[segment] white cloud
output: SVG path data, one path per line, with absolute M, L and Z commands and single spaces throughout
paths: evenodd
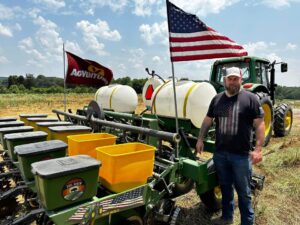
M 19 12 L 21 12 L 23 11 L 19 8 L 21 7 L 8 7 L 2 4 L 0 4 L 0 20 L 4 20 L 5 19 L 7 20 L 12 19 L 16 17 L 16 14 L 17 16 Z
M 5 26 L 0 23 L 0 35 L 6 36 L 9 37 L 13 37 L 13 34 L 10 28 L 6 26 Z
M 267 54 L 266 57 L 269 61 L 270 59 L 270 62 L 274 62 L 272 61 L 276 60 L 276 62 L 282 62 L 283 61 L 282 58 L 275 53 L 269 53 L 271 54 Z
M 263 4 L 271 8 L 275 8 L 276 9 L 284 7 L 289 7 L 290 5 L 290 0 L 263 0 L 262 3 Z
M 34 35 L 33 34 L 34 38 L 28 37 L 20 41 L 19 42 L 18 47 L 22 50 L 29 55 L 29 60 L 27 61 L 27 65 L 34 65 L 37 67 L 44 68 L 52 64 L 57 64 L 57 62 L 62 62 L 63 44 L 63 40 L 60 35 L 58 26 L 53 22 L 42 17 L 37 15 L 38 11 L 33 10 L 35 11 L 31 11 L 31 15 L 33 19 L 33 23 L 39 27 Z M 81 53 L 81 50 L 79 46 L 76 42 L 66 41 L 66 49 L 77 53 Z
M 117 66 L 117 67 L 120 72 L 120 73 L 124 73 L 124 70 L 125 72 L 127 68 L 126 67 L 123 63 L 122 63 Z
M 134 69 L 140 70 L 144 68 L 144 62 L 143 64 L 145 54 L 144 50 L 140 48 L 136 49 L 131 49 L 128 51 L 129 55 L 128 61 L 130 66 Z
M 121 36 L 119 32 L 116 30 L 110 30 L 110 28 L 107 22 L 105 21 L 99 20 L 98 19 L 96 24 L 93 24 L 88 21 L 84 20 L 81 21 L 77 23 L 77 27 L 83 31 L 83 32 L 88 33 L 99 38 L 100 38 L 113 41 L 119 41 L 121 40 Z
M 157 42 L 167 45 L 168 43 L 168 33 L 167 22 L 165 21 L 161 23 L 155 23 L 151 25 L 147 24 L 143 24 L 139 27 L 139 31 L 140 31 L 142 39 L 144 39 L 148 45 L 151 45 Z
M 133 11 L 133 15 L 134 14 L 138 16 L 150 16 L 152 13 L 152 7 L 155 5 L 160 4 L 160 2 L 156 0 L 133 0 L 135 6 Z
M 16 23 L 14 27 L 15 30 L 20 31 L 22 30 L 22 28 L 20 24 L 18 23 Z
M 221 11 L 230 6 L 240 1 L 241 0 L 194 0 L 192 5 L 190 1 L 182 0 L 173 0 L 172 2 L 180 8 L 189 13 L 192 13 L 202 17 L 214 13 L 212 14 L 217 14 Z
M 80 7 L 81 8 L 83 9 L 86 14 L 90 15 L 94 15 L 95 10 L 99 7 L 103 7 L 107 6 L 111 8 L 114 12 L 118 11 L 122 11 L 127 5 L 128 4 L 128 0 L 100 0 L 102 1 L 96 0 L 81 0 Z
M 65 50 L 68 51 L 69 51 L 76 54 L 81 55 L 83 52 L 78 43 L 76 42 L 72 42 L 67 40 L 65 44 Z
M 98 8 L 109 7 L 112 11 L 117 12 L 121 12 L 125 10 L 125 8 L 132 8 L 132 13 L 138 16 L 149 16 L 153 14 L 157 14 L 161 16 L 166 17 L 166 0 L 100 0 L 81 0 L 80 3 L 79 8 L 83 9 L 84 13 L 90 15 L 94 15 L 96 9 Z M 181 8 L 186 12 L 195 14 L 202 17 L 213 13 L 216 14 L 228 7 L 240 1 L 241 0 L 193 0 L 191 5 L 191 1 L 181 0 L 173 0 L 172 2 L 176 5 Z
M 294 50 L 298 47 L 297 46 L 296 44 L 288 43 L 286 47 L 287 50 Z
M 35 48 L 34 43 L 31 37 L 29 37 L 24 39 L 20 41 L 19 40 L 19 45 L 18 45 L 20 49 L 27 53 L 27 54 L 31 56 L 31 60 L 33 60 L 40 61 L 45 59 L 45 56 L 36 49 Z
M 31 9 L 28 13 L 29 16 L 33 18 L 37 18 L 39 13 L 41 12 L 41 10 L 37 8 L 32 8 L 34 9 Z
M 154 56 L 152 59 L 153 62 L 156 63 L 160 63 L 161 61 L 160 57 L 158 56 Z
M 36 31 L 35 39 L 41 47 L 47 56 L 55 58 L 57 60 L 61 60 L 62 51 L 62 47 L 63 41 L 58 32 L 58 28 L 56 24 L 53 22 L 49 20 L 44 19 L 42 16 L 38 16 L 34 21 L 34 23 L 40 26 L 37 32 Z
M 197 16 L 204 17 L 210 14 L 217 14 L 224 9 L 233 5 L 241 0 L 193 0 L 192 5 L 190 1 L 182 0 L 174 0 L 171 2 L 186 12 L 196 14 Z M 134 8 L 133 13 L 138 16 L 148 16 L 157 11 L 160 16 L 166 17 L 166 7 L 165 0 L 133 0 L 134 4 Z
M 105 21 L 99 20 L 98 19 L 96 24 L 93 24 L 88 21 L 84 20 L 82 20 L 76 24 L 76 27 L 81 31 L 83 35 L 83 39 L 85 43 L 89 48 L 89 49 L 93 51 L 97 54 L 99 55 L 103 55 L 107 54 L 104 50 L 105 45 L 98 40 L 102 39 L 112 41 L 120 41 L 122 37 L 121 37 L 120 33 L 116 30 L 111 30 L 107 22 Z
M 9 62 L 8 59 L 4 56 L 0 56 L 0 63 L 5 64 Z
M 43 6 L 45 6 L 49 9 L 52 10 L 56 10 L 62 8 L 66 6 L 66 2 L 65 4 L 64 0 L 34 0 L 34 2 Z
M 256 53 L 261 52 L 267 49 L 269 45 L 265 42 L 264 41 L 260 41 L 258 42 L 245 44 L 244 47 L 247 51 L 249 56 L 250 55 L 259 55 Z M 274 43 L 271 44 L 274 45 Z
M 145 55 L 145 53 L 143 49 L 139 48 L 137 49 L 130 49 L 129 52 L 129 56 L 130 54 L 128 61 L 132 63 L 141 62 L 142 62 L 143 58 Z
M 33 41 L 31 37 L 27 37 L 29 38 L 26 38 L 22 40 L 19 42 L 19 46 L 20 48 L 25 50 L 26 49 L 31 48 L 29 49 L 33 48 Z

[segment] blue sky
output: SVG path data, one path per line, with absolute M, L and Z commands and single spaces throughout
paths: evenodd
M 81 57 L 96 61 L 112 69 L 115 78 L 129 75 L 133 78 L 141 78 L 146 77 L 145 66 L 165 77 L 171 76 L 171 66 L 169 55 L 168 35 L 166 17 L 165 0 L 6 0 L 0 0 L 0 76 L 19 75 L 31 73 L 36 76 L 40 74 L 50 76 L 63 77 L 63 58 L 62 47 L 65 42 L 65 49 Z M 277 73 L 276 81 L 279 85 L 292 86 L 300 86 L 300 72 L 298 68 L 300 64 L 300 30 L 299 26 L 300 16 L 300 0 L 264 0 L 260 1 L 252 0 L 247 1 L 237 0 L 173 0 L 172 2 L 187 12 L 195 14 L 205 23 L 222 34 L 232 39 L 245 47 L 249 54 L 267 58 L 271 60 L 284 61 L 290 65 L 288 73 Z M 191 79 L 208 79 L 211 64 L 215 60 L 200 60 L 202 61 L 179 62 L 175 63 L 175 76 L 180 77 L 187 77 Z

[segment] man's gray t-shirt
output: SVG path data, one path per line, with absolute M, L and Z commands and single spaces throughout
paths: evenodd
M 252 147 L 251 138 L 251 132 L 253 128 L 253 120 L 257 118 L 263 118 L 264 115 L 263 110 L 257 98 L 254 94 L 244 90 L 241 90 L 236 96 L 229 97 L 223 92 L 216 95 L 212 100 L 209 107 L 207 114 L 208 117 L 215 118 L 216 124 L 216 151 L 227 151 L 232 153 L 243 154 L 248 154 Z

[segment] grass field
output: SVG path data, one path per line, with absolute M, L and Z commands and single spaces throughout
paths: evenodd
M 272 138 L 270 144 L 263 149 L 264 157 L 263 162 L 254 167 L 254 171 L 266 175 L 265 188 L 254 196 L 254 205 L 257 225 L 296 225 L 300 224 L 300 101 L 291 101 L 290 103 L 294 109 L 294 120 L 292 132 L 289 136 L 282 138 Z M 21 113 L 47 113 L 51 117 L 56 117 L 50 110 L 55 109 L 64 110 L 63 94 L 55 95 L 0 95 L 0 117 L 5 116 L 17 116 Z M 191 192 L 177 199 L 177 205 L 181 206 L 183 218 L 181 224 L 184 225 L 198 224 L 207 225 L 211 224 L 210 220 L 218 215 L 207 212 L 205 208 L 193 190 Z M 72 109 L 74 113 L 77 108 L 81 108 L 89 103 L 93 98 L 93 94 L 69 94 L 67 97 L 67 109 Z M 239 224 L 238 208 L 235 209 L 235 224 Z M 137 111 L 141 111 L 144 107 L 140 101 Z

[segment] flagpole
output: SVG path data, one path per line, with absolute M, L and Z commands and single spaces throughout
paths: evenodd
M 65 65 L 65 53 L 64 42 L 63 45 L 63 66 L 64 70 L 63 68 L 64 74 L 64 112 L 66 112 L 66 80 Z
M 175 83 L 175 79 L 174 64 L 172 60 L 171 61 L 172 72 L 173 90 L 174 99 L 175 115 L 176 132 L 178 135 L 179 131 L 178 115 L 177 104 L 176 92 Z M 166 0 L 167 16 L 168 25 L 169 35 L 169 40 L 170 38 L 170 31 L 169 14 L 169 7 L 168 0 Z M 177 144 L 175 152 L 175 157 L 178 158 L 179 154 L 179 148 L 178 144 Z M 169 47 L 171 47 L 170 40 L 169 42 Z M 170 60 L 171 58 L 171 51 L 170 53 Z

